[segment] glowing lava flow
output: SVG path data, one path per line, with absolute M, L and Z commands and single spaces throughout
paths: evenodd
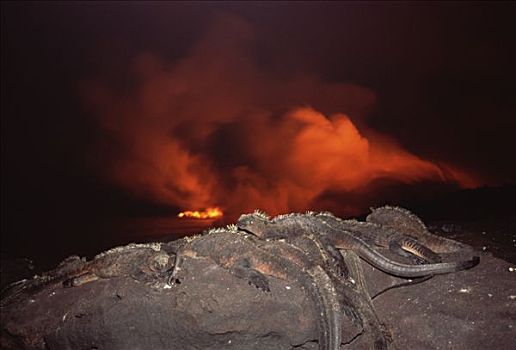
M 184 211 L 178 214 L 178 217 L 183 218 L 183 217 L 187 218 L 206 219 L 218 218 L 223 216 L 223 214 L 222 210 L 218 207 L 209 207 L 202 211 Z

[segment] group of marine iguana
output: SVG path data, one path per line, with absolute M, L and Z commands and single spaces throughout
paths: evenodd
M 355 283 L 362 275 L 359 265 L 353 263 L 353 254 L 346 255 L 341 252 L 352 252 L 376 268 L 390 275 L 408 278 L 421 278 L 468 269 L 479 263 L 479 257 L 475 256 L 466 261 L 442 262 L 439 253 L 451 253 L 461 250 L 469 250 L 473 253 L 471 248 L 460 243 L 431 234 L 419 218 L 407 210 L 397 207 L 385 206 L 374 210 L 367 217 L 365 222 L 341 219 L 328 212 L 282 215 L 272 218 L 261 212 L 242 215 L 237 222 L 237 228 L 267 241 L 284 241 L 288 246 L 296 248 L 309 257 L 309 266 L 300 263 L 303 270 L 308 272 L 316 266 L 321 267 L 332 284 L 329 286 L 322 281 L 318 281 L 316 276 L 312 277 L 319 290 L 322 300 L 332 300 L 331 296 L 323 297 L 336 292 L 340 308 L 371 337 L 372 349 L 388 349 L 389 336 L 376 316 L 371 300 L 364 283 Z M 340 349 L 340 332 L 339 315 L 332 315 L 341 311 L 333 305 L 323 305 L 317 304 L 323 310 L 322 314 L 328 316 L 319 324 L 319 349 Z M 377 251 L 378 248 L 387 248 L 393 253 L 413 260 L 413 265 L 402 264 L 389 259 Z M 349 269 L 350 265 L 356 268 Z
M 469 246 L 431 234 L 419 218 L 407 210 L 397 207 L 385 206 L 372 210 L 364 222 L 340 219 L 329 212 L 281 215 L 271 218 L 264 213 L 258 211 L 240 216 L 236 224 L 208 230 L 201 235 L 187 237 L 166 243 L 136 244 L 116 248 L 100 254 L 90 261 L 76 257 L 68 258 L 55 269 L 40 276 L 13 284 L 2 297 L 2 307 L 21 295 L 49 283 L 62 283 L 63 287 L 75 287 L 98 279 L 127 275 L 139 281 L 170 286 L 179 281 L 181 266 L 187 258 L 207 258 L 266 293 L 273 293 L 269 286 L 268 277 L 297 282 L 305 291 L 317 311 L 318 319 L 318 341 L 320 350 L 340 350 L 342 316 L 346 315 L 351 321 L 362 329 L 362 335 L 368 337 L 373 349 L 389 349 L 391 341 L 389 334 L 377 316 L 361 270 L 360 257 L 376 268 L 388 274 L 405 278 L 426 279 L 433 276 L 467 269 L 479 264 L 479 258 Z M 442 262 L 442 257 L 458 251 L 466 251 L 472 255 L 470 260 Z M 387 249 L 395 255 L 410 259 L 411 264 L 403 264 L 388 258 L 380 252 Z

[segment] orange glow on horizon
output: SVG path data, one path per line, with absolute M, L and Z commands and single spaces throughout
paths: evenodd
M 186 218 L 205 219 L 219 218 L 223 216 L 223 211 L 218 207 L 209 207 L 204 210 L 200 211 L 184 211 L 178 214 L 178 217 L 182 218 Z

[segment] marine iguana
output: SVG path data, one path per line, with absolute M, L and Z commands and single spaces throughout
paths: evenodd
M 388 349 L 388 341 L 373 308 L 369 295 L 362 284 L 351 282 L 353 275 L 358 280 L 363 277 L 359 265 L 353 264 L 349 257 L 341 258 L 344 262 L 347 258 L 352 264 L 352 271 L 348 271 L 350 279 L 344 279 L 337 275 L 335 269 L 328 272 L 330 268 L 324 250 L 319 249 L 315 241 L 301 240 L 296 245 L 281 241 L 265 241 L 245 232 L 238 230 L 236 226 L 209 230 L 202 236 L 189 237 L 182 241 L 175 241 L 164 247 L 166 251 L 177 254 L 176 266 L 172 278 L 177 278 L 185 258 L 208 258 L 229 271 L 234 275 L 245 280 L 264 292 L 270 292 L 267 276 L 298 282 L 306 292 L 317 310 L 316 315 L 321 315 L 318 319 L 319 345 L 320 349 L 340 350 L 341 338 L 341 319 L 343 311 L 358 325 L 363 327 L 364 331 L 371 335 L 376 349 Z
M 437 253 L 450 253 L 460 251 L 468 251 L 473 253 L 473 249 L 467 245 L 431 234 L 419 217 L 407 210 L 399 207 L 384 206 L 376 209 L 372 209 L 372 213 L 368 215 L 365 222 L 354 220 L 344 220 L 339 218 L 328 212 L 319 213 L 315 214 L 331 224 L 333 226 L 337 226 L 344 230 L 352 232 L 357 235 L 367 243 L 378 247 L 389 248 L 392 253 L 411 258 L 415 258 L 416 262 L 423 262 L 438 263 L 442 261 L 441 256 Z
M 398 207 L 385 206 L 370 210 L 373 212 L 366 217 L 366 222 L 358 221 L 354 219 L 343 220 L 328 212 L 315 213 L 333 225 L 360 236 L 367 243 L 379 248 L 388 248 L 391 252 L 413 260 L 416 264 L 427 263 L 442 263 L 441 257 L 457 252 L 475 254 L 474 249 L 467 245 L 448 239 L 430 233 L 420 218 L 408 210 Z M 429 275 L 424 277 L 415 278 L 406 282 L 395 284 L 381 291 L 371 298 L 374 299 L 385 292 L 391 289 L 423 282 L 434 276 Z
M 301 266 L 320 266 L 330 278 L 337 293 L 337 297 L 342 310 L 355 325 L 363 330 L 361 334 L 369 338 L 374 350 L 389 349 L 390 335 L 375 313 L 371 298 L 367 288 L 359 257 L 352 251 L 342 253 L 332 246 L 323 243 L 318 235 L 307 234 L 285 238 L 279 241 L 258 240 L 256 244 L 275 256 L 285 257 Z
M 168 283 L 178 275 L 182 258 L 208 258 L 230 271 L 237 277 L 244 279 L 264 292 L 270 292 L 267 276 L 298 281 L 305 290 L 321 316 L 318 320 L 320 349 L 340 349 L 341 314 L 342 310 L 353 320 L 363 327 L 365 333 L 370 335 L 375 349 L 388 349 L 388 337 L 376 315 L 369 295 L 364 286 L 363 276 L 353 248 L 343 252 L 344 258 L 336 248 L 342 249 L 342 239 L 335 233 L 340 229 L 324 222 L 324 235 L 303 220 L 313 221 L 316 227 L 321 228 L 321 218 L 315 219 L 316 214 L 295 214 L 304 218 L 291 227 L 278 219 L 266 220 L 271 222 L 269 236 L 258 230 L 252 234 L 240 231 L 235 227 L 211 230 L 207 235 L 184 239 L 167 244 L 133 245 L 116 248 L 98 255 L 93 261 L 87 262 L 77 257 L 69 258 L 55 270 L 18 285 L 24 291 L 46 284 L 61 282 L 66 287 L 78 286 L 100 278 L 109 278 L 128 274 L 139 281 Z M 258 239 L 253 236 L 264 238 L 279 238 L 269 241 Z M 350 232 L 345 232 L 345 238 L 350 240 L 347 236 L 354 237 Z M 274 225 L 279 225 L 282 230 L 276 231 Z
M 468 245 L 430 233 L 426 226 L 420 218 L 408 210 L 403 208 L 390 206 L 384 206 L 379 208 L 373 209 L 371 213 L 366 218 L 366 226 L 369 228 L 368 224 L 373 224 L 382 226 L 382 227 L 391 229 L 405 236 L 412 237 L 422 244 L 436 253 L 448 253 L 460 251 L 467 251 L 473 253 L 474 249 Z
M 136 280 L 146 283 L 166 283 L 174 265 L 175 257 L 168 254 L 161 248 L 161 243 L 152 243 L 148 244 L 132 244 L 114 248 L 99 254 L 91 261 L 75 256 L 70 256 L 62 262 L 54 269 L 28 280 L 22 280 L 12 284 L 2 291 L 1 306 L 5 306 L 26 293 L 33 293 L 44 286 L 55 283 L 62 283 L 63 287 L 74 287 L 100 279 L 129 275 Z
M 262 239 L 284 239 L 308 234 L 319 235 L 326 246 L 333 246 L 339 249 L 350 249 L 356 251 L 359 256 L 375 267 L 389 274 L 401 277 L 422 277 L 430 275 L 449 273 L 470 268 L 478 264 L 479 258 L 474 256 L 471 260 L 445 263 L 433 262 L 438 260 L 438 255 L 432 252 L 410 236 L 405 236 L 392 232 L 386 235 L 380 225 L 374 223 L 361 225 L 354 221 L 346 222 L 328 213 L 286 214 L 271 219 L 266 214 L 259 212 L 244 214 L 237 221 L 238 228 L 253 234 Z M 393 242 L 398 243 L 404 251 L 409 251 L 433 263 L 420 265 L 407 265 L 390 260 L 376 251 L 373 247 L 384 244 L 382 240 L 387 241 L 391 247 Z
M 343 258 L 344 266 L 349 262 L 351 267 L 349 272 L 346 268 L 348 279 L 342 279 L 337 270 L 331 270 L 331 259 L 317 244 L 317 239 L 311 240 L 298 236 L 296 245 L 276 241 L 267 242 L 247 233 L 237 230 L 236 225 L 225 229 L 212 229 L 207 235 L 190 237 L 168 243 L 134 244 L 115 248 L 100 254 L 90 261 L 73 256 L 65 260 L 55 269 L 34 278 L 16 283 L 2 296 L 2 306 L 48 285 L 60 284 L 64 287 L 76 287 L 100 279 L 121 276 L 130 276 L 139 282 L 168 284 L 178 276 L 182 259 L 202 257 L 210 259 L 266 293 L 271 293 L 267 276 L 272 276 L 290 281 L 297 281 L 306 292 L 316 309 L 319 344 L 321 349 L 336 350 L 340 348 L 342 312 L 346 313 L 355 323 L 363 327 L 365 333 L 372 335 L 375 349 L 387 349 L 388 342 L 363 284 L 352 282 L 364 279 L 360 267 L 355 265 L 353 252 Z
M 318 319 L 319 345 L 322 350 L 336 350 L 340 348 L 341 338 L 341 311 L 335 288 L 331 279 L 320 265 L 313 263 L 302 254 L 287 250 L 281 250 L 277 243 L 274 247 L 264 245 L 252 235 L 237 230 L 235 225 L 224 228 L 211 229 L 203 235 L 188 237 L 182 240 L 172 242 L 163 248 L 170 252 L 177 252 L 176 266 L 171 278 L 177 278 L 185 259 L 208 258 L 229 271 L 237 277 L 246 280 L 250 284 L 266 293 L 271 292 L 268 281 L 267 276 L 272 276 L 280 279 L 298 282 L 306 292 L 317 309 L 316 315 L 321 315 Z M 276 254 L 280 249 L 283 254 Z
M 416 238 L 410 235 L 405 234 L 391 227 L 382 225 L 374 222 L 365 222 L 352 219 L 344 220 L 335 216 L 332 213 L 326 212 L 312 214 L 319 219 L 333 227 L 337 227 L 342 231 L 346 231 L 358 237 L 372 247 L 383 248 L 387 248 L 393 253 L 411 259 L 417 264 L 424 263 L 438 263 L 442 262 L 441 257 L 435 252 L 422 243 Z

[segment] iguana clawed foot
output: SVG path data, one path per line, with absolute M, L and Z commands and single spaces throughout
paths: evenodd
M 264 292 L 270 292 L 269 283 L 267 277 L 258 271 L 251 267 L 251 265 L 248 259 L 241 259 L 232 267 L 231 271 L 235 276 L 243 279 L 248 281 L 249 284 L 254 286 L 258 289 Z

